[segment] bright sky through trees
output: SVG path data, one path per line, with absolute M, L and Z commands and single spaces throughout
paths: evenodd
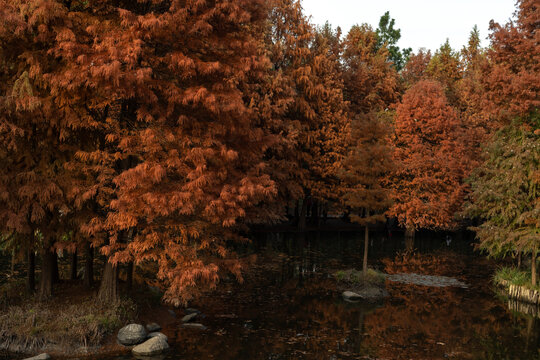
M 376 29 L 380 17 L 388 10 L 392 18 L 396 19 L 396 27 L 401 29 L 402 37 L 398 45 L 403 48 L 411 47 L 416 52 L 421 46 L 435 51 L 448 37 L 452 48 L 459 49 L 467 43 L 468 36 L 474 25 L 478 25 L 484 46 L 489 45 L 487 40 L 489 21 L 493 19 L 500 23 L 505 23 L 513 14 L 515 7 L 515 0 L 454 0 L 450 1 L 432 0 L 386 0 L 378 1 L 356 0 L 303 0 L 302 4 L 306 14 L 312 16 L 312 21 L 317 24 L 324 24 L 327 20 L 334 26 L 340 26 L 345 34 L 351 26 L 358 23 L 369 23 Z

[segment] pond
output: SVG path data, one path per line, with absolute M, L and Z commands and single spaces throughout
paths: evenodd
M 206 326 L 208 330 L 202 331 L 175 326 L 163 329 L 175 345 L 168 354 L 155 359 L 221 359 L 517 359 L 540 359 L 539 348 L 540 329 L 536 318 L 513 312 L 505 301 L 496 295 L 490 281 L 494 268 L 493 263 L 472 251 L 469 239 L 456 239 L 448 246 L 442 236 L 431 234 L 418 238 L 416 245 L 425 253 L 435 252 L 434 258 L 459 254 L 460 268 L 438 269 L 437 275 L 454 278 L 467 286 L 432 287 L 386 281 L 390 296 L 383 301 L 374 304 L 365 302 L 351 303 L 344 301 L 336 288 L 331 274 L 338 269 L 361 268 L 362 252 L 361 233 L 318 232 L 305 234 L 283 233 L 260 233 L 249 250 L 257 255 L 257 260 L 241 285 L 231 279 L 224 279 L 217 291 L 190 305 L 203 312 L 198 321 Z M 405 246 L 402 238 L 396 237 L 383 241 L 383 237 L 375 237 L 370 247 L 370 266 L 384 269 L 380 260 L 386 257 L 391 258 Z M 131 360 L 133 356 L 100 357 L 101 360 Z

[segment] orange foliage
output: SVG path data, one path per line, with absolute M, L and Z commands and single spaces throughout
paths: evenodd
M 464 157 L 465 148 L 461 140 L 463 136 L 463 128 L 456 112 L 448 103 L 441 85 L 435 82 L 425 80 L 417 83 L 406 92 L 401 103 L 397 108 L 395 123 L 395 149 L 394 156 L 397 163 L 397 170 L 392 176 L 393 197 L 395 202 L 389 211 L 389 215 L 397 217 L 400 224 L 409 228 L 450 229 L 456 225 L 454 215 L 462 205 L 465 188 L 463 181 L 468 169 L 467 161 Z
M 527 114 L 540 106 L 540 100 L 538 96 L 540 88 L 540 45 L 538 29 L 538 20 L 540 16 L 540 9 L 536 0 L 521 0 L 517 2 L 518 8 L 515 21 L 510 22 L 503 26 L 492 22 L 490 26 L 492 33 L 490 34 L 491 46 L 487 53 L 490 64 L 484 68 L 484 78 L 485 94 L 489 113 L 494 121 L 507 123 L 515 117 Z

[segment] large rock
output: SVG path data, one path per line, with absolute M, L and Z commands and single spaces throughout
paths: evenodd
M 160 332 L 153 332 L 148 334 L 148 338 L 158 337 L 162 337 L 165 341 L 168 341 L 168 337 L 164 334 Z
M 182 323 L 186 323 L 190 322 L 195 319 L 198 315 L 199 314 L 195 312 L 187 315 L 186 315 L 181 319 Z
M 150 356 L 157 355 L 162 353 L 169 349 L 169 346 L 167 342 L 162 336 L 156 336 L 149 339 L 143 343 L 134 347 L 132 351 L 135 355 Z
M 147 333 L 143 325 L 137 324 L 130 324 L 120 329 L 118 333 L 117 338 L 120 344 L 128 346 L 142 343 L 147 337 Z
M 160 330 L 161 330 L 161 326 L 156 323 L 151 323 L 146 325 L 146 328 L 149 333 L 156 332 Z
M 45 353 L 32 357 L 24 359 L 25 360 L 47 360 L 51 359 L 50 355 L 46 353 Z
M 207 327 L 199 323 L 185 323 L 181 325 L 184 328 L 200 330 L 206 330 L 207 328 Z

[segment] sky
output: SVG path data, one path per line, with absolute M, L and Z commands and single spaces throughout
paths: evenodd
M 335 27 L 340 26 L 345 34 L 353 24 L 369 23 L 374 29 L 378 27 L 379 19 L 386 11 L 390 11 L 390 16 L 396 20 L 395 27 L 401 29 L 401 39 L 397 45 L 403 48 L 411 47 L 415 52 L 422 47 L 433 51 L 439 48 L 448 38 L 453 49 L 460 49 L 467 43 L 469 35 L 474 25 L 478 26 L 484 47 L 488 45 L 489 23 L 492 19 L 500 23 L 506 23 L 512 16 L 515 10 L 515 0 L 369 0 L 302 0 L 302 4 L 305 14 L 311 17 L 313 23 L 323 25 L 327 20 Z

